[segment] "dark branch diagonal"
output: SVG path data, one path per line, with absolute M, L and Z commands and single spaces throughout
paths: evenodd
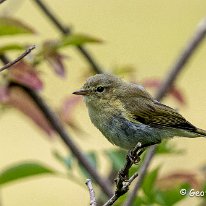
M 155 96 L 158 101 L 162 100 L 175 82 L 186 64 L 194 53 L 206 35 L 206 19 L 203 19 L 198 26 L 196 32 L 195 30 L 194 35 L 189 42 L 185 47 L 181 54 L 178 57 L 176 61 L 171 67 L 171 68 L 166 76 L 164 81 L 157 92 Z M 155 145 L 150 147 L 145 158 L 144 162 L 143 162 L 139 172 L 139 177 L 135 186 L 132 192 L 131 193 L 128 197 L 124 204 L 124 206 L 130 206 L 134 200 L 137 194 L 146 175 L 147 171 L 148 168 L 152 160 L 155 155 L 156 148 L 157 146 Z
M 69 27 L 65 27 L 55 15 L 48 7 L 42 0 L 34 0 L 34 1 L 37 5 L 51 21 L 59 30 L 62 34 L 67 35 L 71 34 L 71 31 Z M 94 58 L 86 48 L 82 46 L 76 46 L 77 49 L 88 62 L 91 66 L 95 73 L 103 73 L 103 71 L 100 66 L 99 66 Z
M 34 45 L 30 47 L 23 53 L 14 60 L 5 64 L 4 66 L 0 68 L 0 72 L 1 72 L 12 67 L 12 66 L 20 61 L 26 56 L 34 49 L 35 49 L 35 46 Z

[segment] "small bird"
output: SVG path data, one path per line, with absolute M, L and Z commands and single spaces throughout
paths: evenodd
M 98 74 L 89 78 L 80 90 L 73 92 L 76 95 L 83 95 L 89 114 L 90 118 L 92 122 L 112 144 L 128 150 L 133 149 L 139 142 L 144 147 L 159 143 L 166 138 L 171 138 L 175 136 L 184 137 L 191 137 L 189 138 L 204 136 L 206 137 L 206 131 L 198 128 L 189 122 L 180 114 L 176 110 L 157 101 L 140 85 L 132 83 L 128 83 L 115 76 L 108 74 Z

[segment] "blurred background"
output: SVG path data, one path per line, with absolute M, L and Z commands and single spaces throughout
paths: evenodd
M 199 23 L 206 15 L 206 2 L 202 0 L 177 0 L 135 1 L 113 0 L 107 1 L 59 0 L 43 0 L 65 26 L 70 27 L 73 32 L 87 35 L 96 39 L 94 43 L 85 45 L 93 57 L 106 72 L 118 74 L 126 80 L 146 84 L 151 94 L 155 94 L 158 85 L 165 76 L 189 40 L 193 35 Z M 0 171 L 4 170 L 7 166 L 21 162 L 37 161 L 55 169 L 61 173 L 65 173 L 66 169 L 53 155 L 57 152 L 64 156 L 68 156 L 68 151 L 60 139 L 55 135 L 49 136 L 41 129 L 27 116 L 23 115 L 20 111 L 13 108 L 6 108 L 1 110 L 0 123 L 1 127 L 0 150 Z M 0 189 L 0 200 L 2 206 L 26 205 L 35 206 L 51 205 L 49 206 L 84 205 L 89 205 L 89 195 L 85 183 L 86 177 L 81 177 L 78 184 L 60 175 L 44 175 L 4 185 Z M 37 67 L 39 77 L 43 83 L 40 94 L 52 109 L 61 113 L 65 101 L 72 101 L 72 92 L 81 87 L 88 76 L 92 75 L 91 68 L 74 46 L 61 47 L 61 55 L 65 57 L 63 62 L 65 71 L 59 71 L 60 75 L 55 74 L 50 63 L 43 60 Z M 206 71 L 205 55 L 206 51 L 206 42 L 205 39 L 190 60 L 176 82 L 177 93 L 168 96 L 163 102 L 176 109 L 192 123 L 198 127 L 206 129 L 206 111 L 205 107 L 206 97 L 205 81 Z M 8 0 L 0 5 L 0 17 L 14 18 L 28 26 L 35 33 L 22 35 L 1 35 L 1 47 L 8 44 L 18 44 L 37 45 L 35 51 L 25 59 L 32 62 L 33 56 L 42 50 L 44 42 L 61 38 L 61 34 L 44 15 L 33 0 Z M 193 139 L 181 138 L 173 138 L 170 144 L 175 146 L 176 150 L 183 150 L 182 154 L 169 154 L 157 156 L 152 163 L 150 169 L 154 168 L 161 164 L 159 175 L 165 176 L 178 171 L 195 174 L 195 182 L 205 177 L 202 170 L 206 165 L 206 140 L 202 138 Z M 81 98 L 72 108 L 71 121 L 74 125 L 65 126 L 67 130 L 81 150 L 98 154 L 98 169 L 102 175 L 111 168 L 108 159 L 104 154 L 106 150 L 115 149 L 91 123 L 88 116 L 86 108 Z M 200 198 L 187 198 L 175 205 L 196 205 L 200 204 Z M 22 51 L 14 50 L 5 51 L 12 60 Z M 74 174 L 80 175 L 76 168 Z

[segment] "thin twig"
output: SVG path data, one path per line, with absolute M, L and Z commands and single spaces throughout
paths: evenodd
M 129 170 L 132 166 L 134 163 L 135 161 L 136 165 L 140 160 L 139 155 L 138 157 L 138 152 L 140 149 L 142 145 L 140 144 L 142 143 L 138 143 L 134 149 L 128 152 L 128 153 L 126 157 L 126 161 L 124 166 L 123 169 L 120 170 L 116 179 L 115 178 L 116 186 L 116 193 L 121 193 L 122 191 L 122 189 L 124 185 L 125 181 L 128 181 L 129 175 Z M 124 194 L 124 189 L 123 192 Z
M 177 78 L 184 67 L 196 50 L 206 35 L 206 19 L 202 20 L 204 21 L 201 21 L 194 35 L 186 46 L 185 48 L 179 56 L 175 64 L 171 67 L 170 71 L 167 75 L 164 82 L 162 84 L 157 93 L 155 97 L 159 101 L 163 99 L 163 98 L 172 86 Z M 132 205 L 132 203 L 137 195 L 138 192 L 144 179 L 147 172 L 147 170 L 155 154 L 155 151 L 157 146 L 153 145 L 155 146 L 150 147 L 145 158 L 144 162 L 143 162 L 139 172 L 139 177 L 137 182 L 133 190 L 128 197 L 125 203 L 124 202 L 124 206 L 128 206 Z
M 124 183 L 123 187 L 120 189 L 125 192 L 122 193 L 118 191 L 114 192 L 116 193 L 102 206 L 110 206 L 114 204 L 120 196 L 121 196 L 127 192 L 129 187 L 134 180 L 135 180 L 138 175 L 138 172 L 136 172 L 130 179 L 125 182 Z
M 142 165 L 139 172 L 138 179 L 132 191 L 129 195 L 127 199 L 124 204 L 124 206 L 128 206 L 132 205 L 132 203 L 134 200 L 137 194 L 137 192 L 140 188 L 144 179 L 145 176 L 148 168 L 150 164 L 152 159 L 154 156 L 157 146 L 158 145 L 154 145 L 150 147 Z
M 96 170 L 90 163 L 83 153 L 81 151 L 79 148 L 73 141 L 69 134 L 67 133 L 59 119 L 56 115 L 49 107 L 39 94 L 33 90 L 23 85 L 16 83 L 12 83 L 13 86 L 15 86 L 19 87 L 25 91 L 32 99 L 38 107 L 42 112 L 45 117 L 51 125 L 53 129 L 54 129 L 65 144 L 67 147 L 74 155 L 81 164 L 84 167 L 94 180 L 101 188 L 104 193 L 109 197 L 111 197 L 113 193 L 111 188 L 112 188 L 108 180 L 100 176 Z M 1 61 L 6 65 L 9 61 L 7 57 L 1 53 L 0 57 Z
M 10 62 L 9 62 L 2 67 L 0 68 L 0 72 L 2 72 L 2 71 L 7 69 L 11 67 L 15 64 L 22 60 L 25 56 L 27 56 L 34 48 L 35 50 L 35 45 L 34 45 L 30 47 L 23 53 L 14 60 Z
M 0 4 L 6 1 L 7 0 L 0 0 Z
M 192 37 L 181 53 L 178 57 L 174 64 L 173 63 L 161 86 L 157 92 L 157 93 L 155 96 L 157 100 L 162 100 L 162 98 L 163 98 L 174 83 L 174 82 L 179 75 L 182 70 L 182 69 L 191 58 L 191 57 L 194 53 L 202 41 L 205 37 L 206 33 L 206 18 L 199 23 L 197 29 Z
M 42 0 L 34 0 L 34 1 L 38 6 L 51 21 L 58 29 L 62 34 L 67 35 L 71 34 L 71 32 L 70 28 L 64 26 L 58 19 L 55 15 Z M 103 71 L 100 66 L 99 66 L 95 60 L 88 51 L 85 47 L 81 46 L 78 46 L 76 47 L 78 50 L 82 55 L 88 62 L 91 66 L 95 73 L 103 73 Z
M 140 160 L 138 153 L 138 151 L 141 151 L 141 147 L 142 147 L 141 143 L 138 143 L 134 149 L 128 152 L 126 161 L 124 166 L 123 169 L 120 170 L 116 179 L 115 178 L 116 186 L 116 190 L 114 194 L 104 205 L 104 206 L 108 206 L 113 204 L 119 197 L 125 194 L 128 190 L 130 185 L 138 175 L 138 173 L 135 173 L 130 179 L 129 176 L 129 170 L 134 163 L 134 161 L 136 165 Z
M 96 205 L 95 193 L 93 188 L 91 179 L 87 179 L 85 184 L 87 185 L 89 191 L 90 197 L 90 206 L 96 206 L 97 204 Z

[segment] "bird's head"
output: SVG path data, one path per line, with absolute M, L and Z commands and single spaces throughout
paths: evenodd
M 107 74 L 97 74 L 93 76 L 88 78 L 86 81 L 86 82 L 81 89 L 74 92 L 73 93 L 73 94 L 78 95 L 83 95 L 87 104 L 97 104 L 101 105 L 107 103 L 113 99 L 114 99 L 117 97 L 123 83 L 124 82 L 120 79 L 114 76 Z

